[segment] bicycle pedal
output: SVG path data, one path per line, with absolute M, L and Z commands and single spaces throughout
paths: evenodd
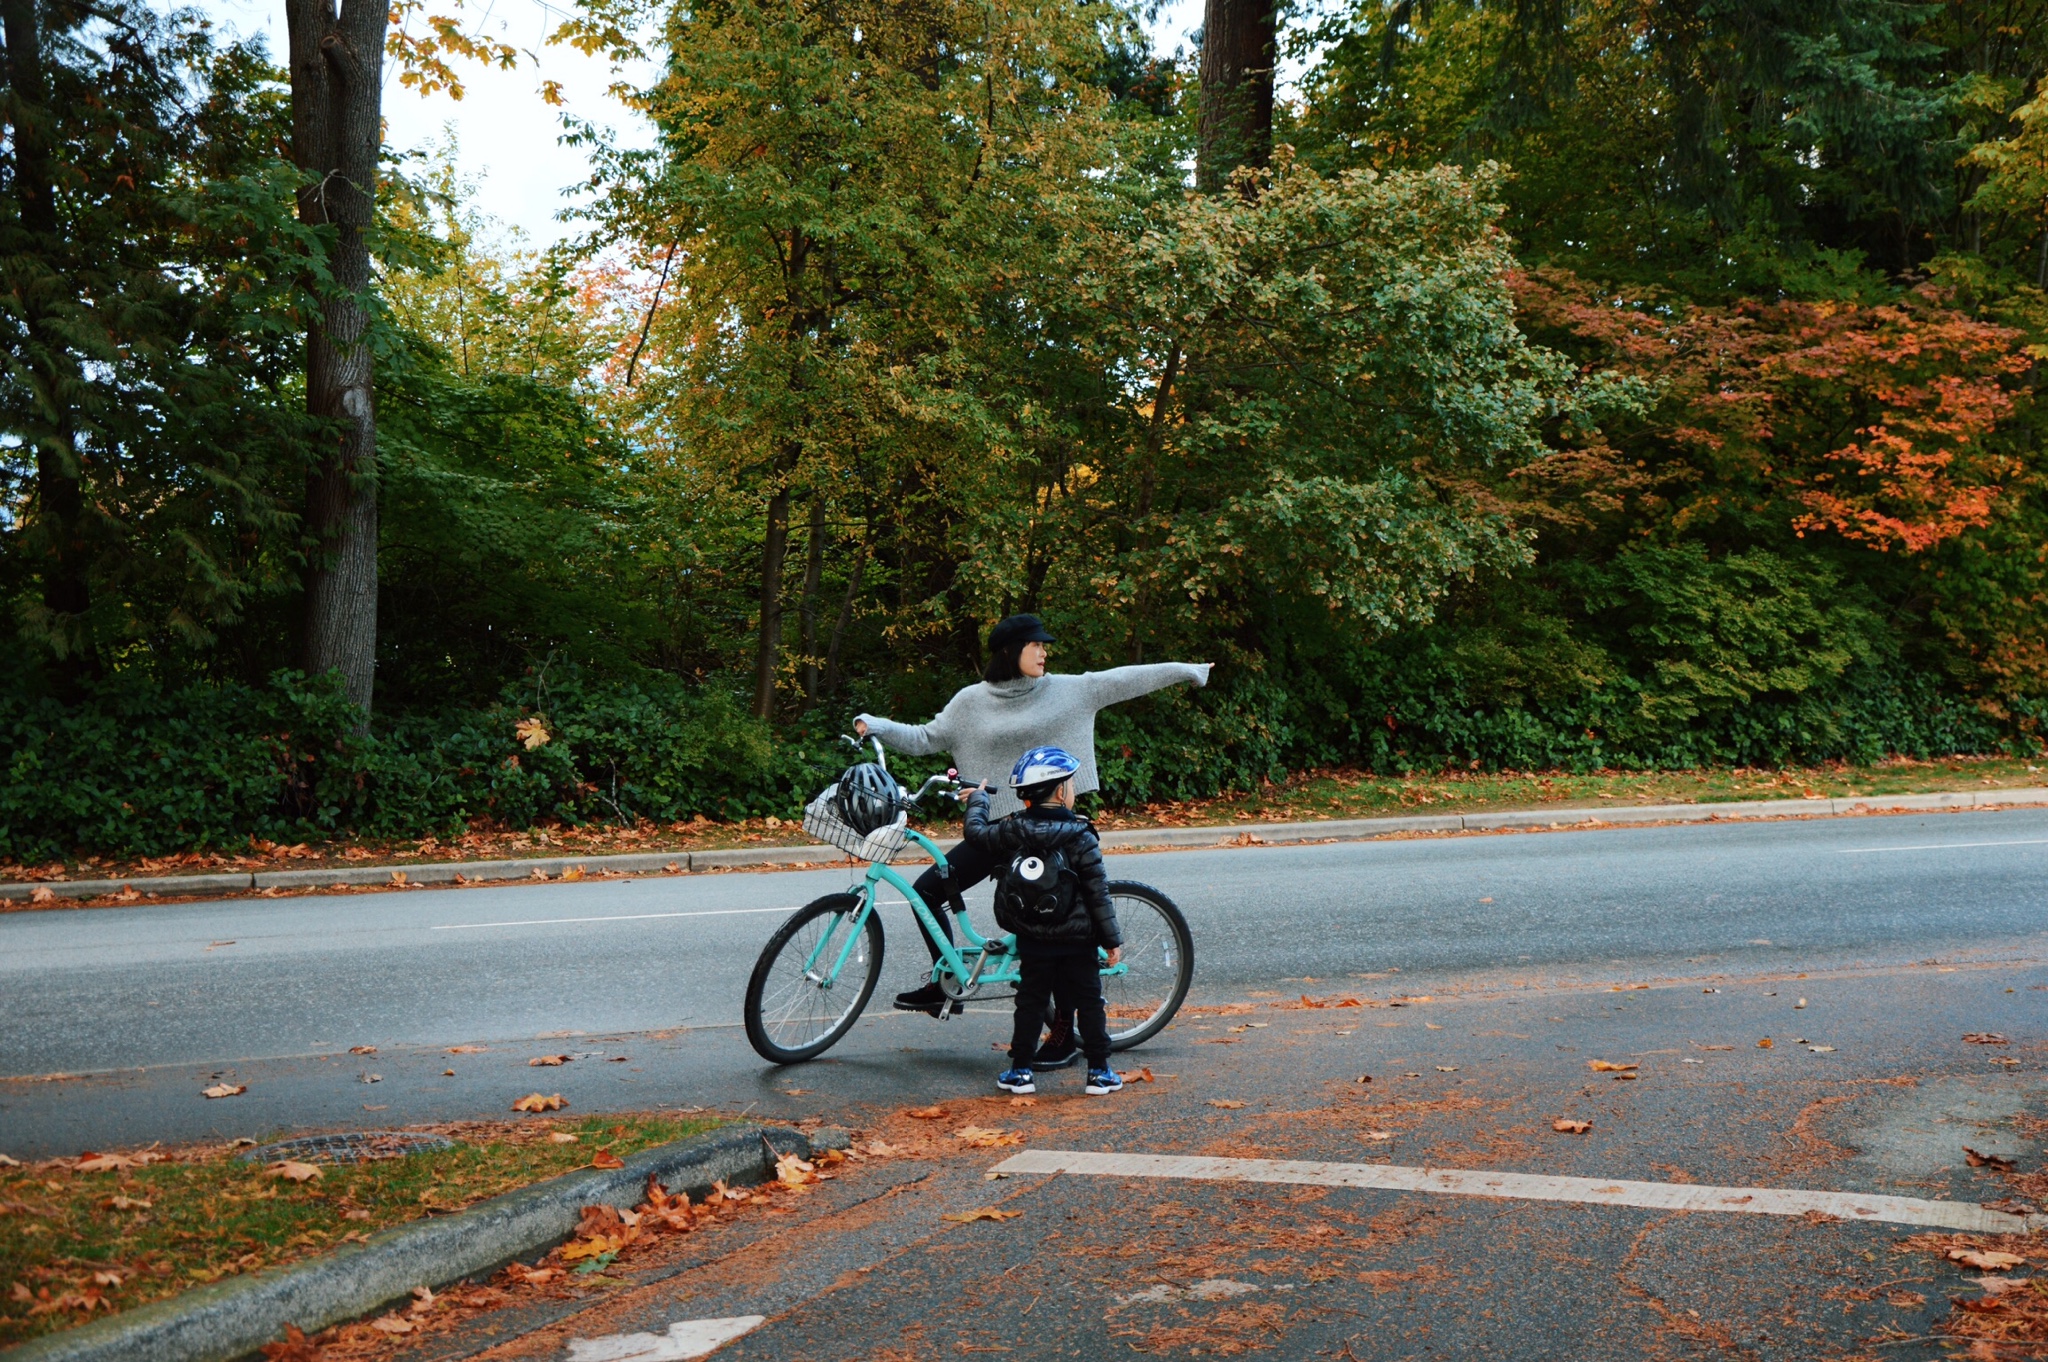
M 933 1015 L 942 1021 L 954 1016 L 961 1015 L 964 1011 L 964 1002 L 956 1000 L 951 1002 L 950 1006 L 934 1011 Z

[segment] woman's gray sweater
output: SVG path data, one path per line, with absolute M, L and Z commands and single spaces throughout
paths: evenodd
M 868 714 L 857 716 L 886 746 L 909 755 L 950 753 L 965 783 L 987 780 L 994 786 L 990 814 L 1001 817 L 1022 806 L 1007 784 L 1012 768 L 1025 751 L 1036 746 L 1059 746 L 1078 759 L 1076 794 L 1099 789 L 1094 747 L 1094 717 L 1099 709 L 1183 682 L 1206 686 L 1211 664 L 1162 663 L 1120 667 L 1101 672 L 1045 675 L 1002 682 L 980 682 L 959 690 L 931 723 L 913 726 Z

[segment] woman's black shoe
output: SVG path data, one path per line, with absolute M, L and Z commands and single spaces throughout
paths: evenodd
M 934 1017 L 940 1016 L 942 1009 L 949 1000 L 936 983 L 927 983 L 919 988 L 898 994 L 893 1005 L 900 1010 L 916 1012 L 925 1012 Z

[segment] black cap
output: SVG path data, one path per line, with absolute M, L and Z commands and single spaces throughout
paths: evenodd
M 987 646 L 992 657 L 1028 642 L 1054 643 L 1056 639 L 1037 616 L 1032 614 L 1019 614 L 1006 617 L 997 623 L 990 632 Z

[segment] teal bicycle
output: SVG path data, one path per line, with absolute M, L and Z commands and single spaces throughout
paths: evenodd
M 822 897 L 798 910 L 774 932 L 757 961 L 747 986 L 743 1018 L 749 1042 L 763 1058 L 781 1065 L 809 1060 L 825 1052 L 854 1026 L 880 981 L 885 945 L 878 890 L 885 885 L 901 895 L 941 951 L 930 976 L 951 1002 L 941 1015 L 959 1011 L 965 1002 L 1015 986 L 1019 977 L 1014 935 L 984 937 L 973 927 L 960 891 L 948 878 L 947 903 L 929 905 L 889 863 L 910 843 L 928 853 L 946 877 L 948 861 L 937 843 L 909 825 L 909 817 L 933 794 L 956 797 L 961 784 L 950 775 L 929 777 L 915 794 L 889 780 L 896 793 L 894 822 L 865 834 L 837 817 L 830 786 L 806 808 L 806 831 L 870 864 L 863 879 L 845 891 Z M 1189 990 L 1193 967 L 1192 935 L 1179 908 L 1157 888 L 1134 881 L 1112 880 L 1108 886 L 1124 938 L 1123 959 L 1101 970 L 1113 1050 L 1127 1050 L 1155 1036 L 1170 1022 Z M 937 914 L 950 910 L 958 924 L 958 940 L 950 942 Z M 873 740 L 877 764 L 886 772 L 886 755 L 879 740 Z

